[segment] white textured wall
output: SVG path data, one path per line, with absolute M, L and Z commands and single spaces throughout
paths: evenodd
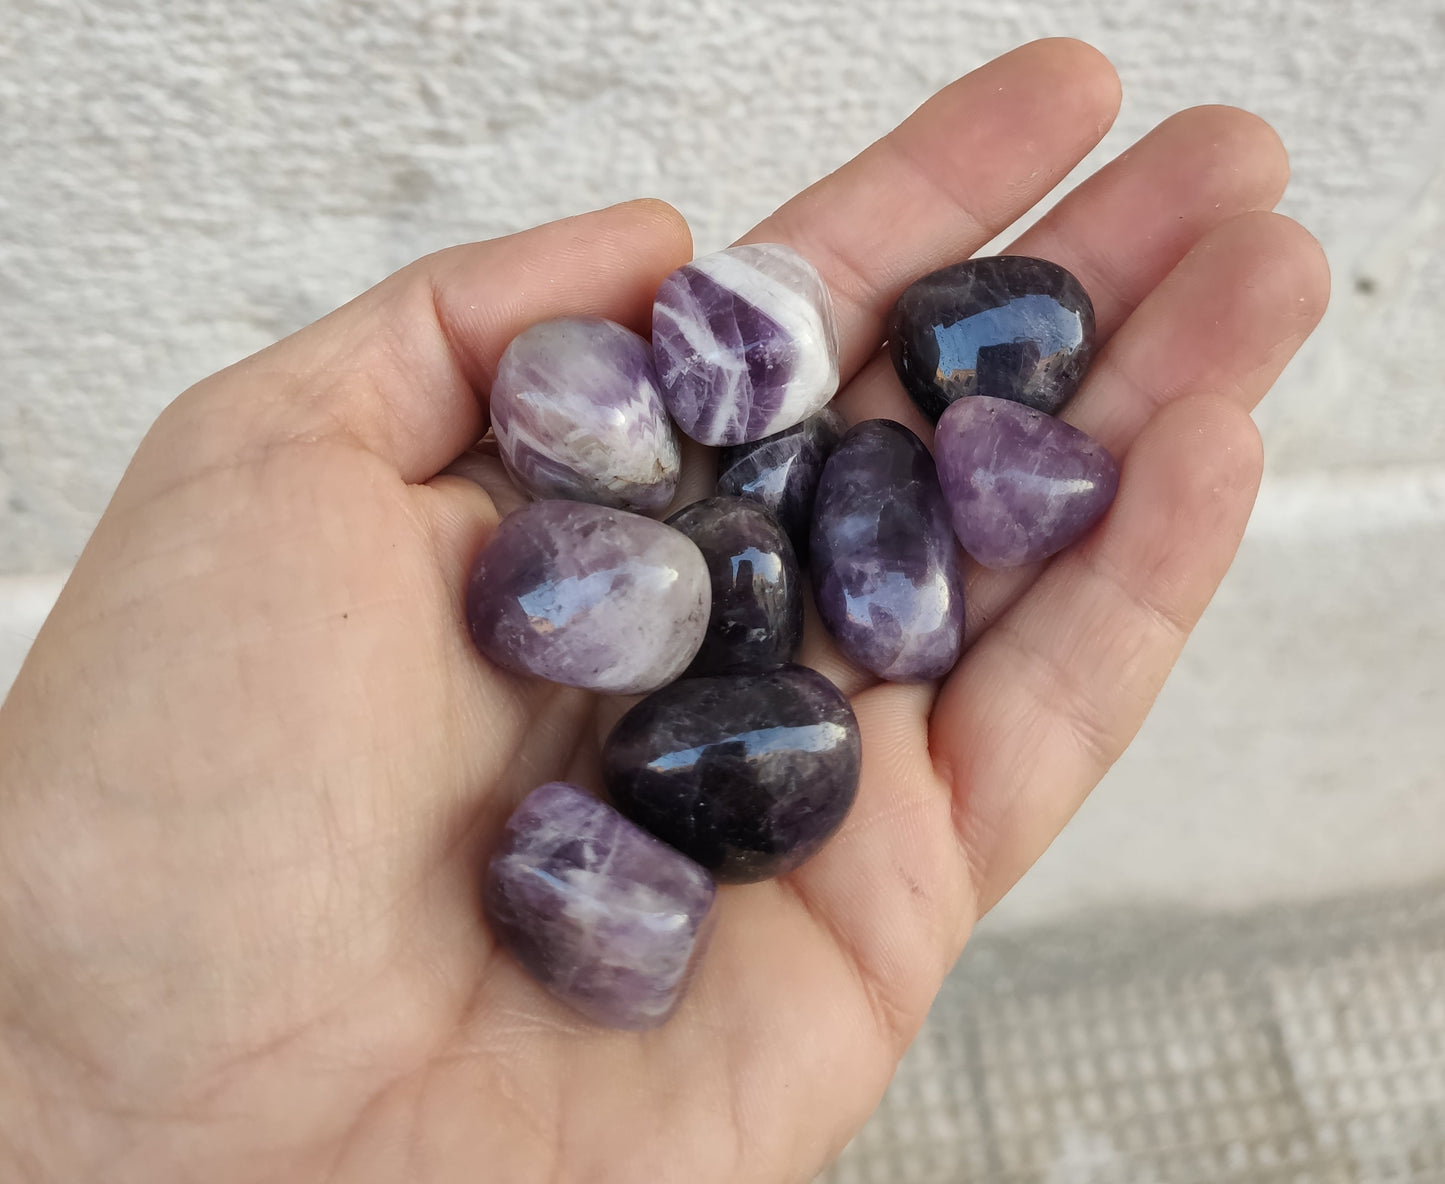
M 1284 207 L 1322 237 L 1336 271 L 1336 298 L 1323 332 L 1259 415 L 1271 449 L 1271 480 L 1239 571 L 1140 743 L 1014 907 L 1021 917 L 1139 892 L 1228 902 L 1445 872 L 1445 854 L 1425 839 L 1445 824 L 1438 760 L 1445 644 L 1437 608 L 1445 577 L 1445 11 L 1440 0 L 935 0 L 652 3 L 570 0 L 336 2 L 0 0 L 0 665 L 19 653 L 49 579 L 73 560 L 147 422 L 182 387 L 312 319 L 419 253 L 642 193 L 669 198 L 691 219 L 700 250 L 719 246 L 795 190 L 838 164 L 958 73 L 1032 36 L 1070 32 L 1110 53 L 1125 79 L 1126 108 L 1105 149 L 1115 151 L 1174 108 L 1219 100 L 1253 107 L 1275 123 L 1293 151 L 1296 173 Z

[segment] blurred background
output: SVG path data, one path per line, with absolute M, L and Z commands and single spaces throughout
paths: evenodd
M 1323 327 L 1258 414 L 1270 452 L 1267 479 L 1239 560 L 1138 741 L 1038 867 L 978 931 L 878 1114 L 824 1179 L 896 1183 L 1445 1181 L 1445 259 L 1445 10 L 1438 0 L 941 0 L 634 3 L 629 0 L 399 0 L 110 3 L 6 0 L 0 23 L 0 689 L 2 693 L 149 420 L 183 387 L 317 317 L 417 255 L 637 195 L 663 196 L 689 217 L 700 252 L 720 247 L 792 193 L 844 161 L 956 75 L 1036 35 L 1081 35 L 1112 56 L 1126 87 L 1122 118 L 1081 175 L 1181 106 L 1221 101 L 1250 107 L 1275 123 L 1293 153 L 1294 177 L 1283 207 L 1322 238 L 1335 271 L 1335 296 Z

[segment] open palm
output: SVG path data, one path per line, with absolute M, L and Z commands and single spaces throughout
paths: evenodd
M 633 203 L 424 259 L 310 328 L 186 392 L 149 434 L 0 714 L 0 1176 L 32 1181 L 777 1181 L 806 1179 L 836 1152 L 872 1109 L 974 922 L 1038 856 L 1133 735 L 1235 550 L 1260 476 L 1260 447 L 1248 413 L 1320 316 L 1328 282 L 1319 249 L 1297 225 L 1269 212 L 1287 177 L 1278 139 L 1252 115 L 1211 107 L 1177 115 L 1066 198 L 1010 250 L 1056 259 L 1078 275 L 1095 300 L 1102 352 L 1066 416 L 1102 440 L 1124 463 L 1119 499 L 1093 536 L 1039 569 L 969 575 L 966 657 L 942 685 L 876 685 L 835 655 L 811 622 L 804 658 L 852 694 L 865 745 L 860 797 L 842 829 L 815 860 L 780 880 L 722 890 L 717 929 L 693 990 L 669 1024 L 642 1035 L 592 1028 L 531 983 L 488 935 L 477 903 L 479 866 L 513 804 L 537 783 L 563 776 L 595 786 L 598 737 L 618 705 L 494 670 L 470 647 L 461 613 L 467 566 L 507 505 L 485 456 L 443 471 L 483 433 L 491 368 L 525 325 L 564 313 L 597 313 L 644 329 L 656 283 L 691 254 L 686 225 L 661 203 Z M 846 416 L 896 418 L 930 439 L 879 350 L 890 302 L 916 276 L 974 252 L 1046 194 L 1099 139 L 1118 107 L 1114 72 L 1087 46 L 1059 40 L 1029 45 L 960 80 L 850 164 L 787 204 L 747 237 L 792 244 L 820 268 L 839 310 Z M 707 460 L 697 449 L 688 481 L 703 496 Z

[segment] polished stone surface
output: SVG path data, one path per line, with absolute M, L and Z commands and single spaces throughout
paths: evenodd
M 839 382 L 837 333 L 830 295 L 814 267 L 793 249 L 777 244 L 747 244 L 701 257 L 668 276 L 658 290 L 653 312 L 653 349 L 665 403 L 681 430 L 706 445 L 732 445 L 769 436 L 795 424 L 827 404 Z
M 560 318 L 534 325 L 513 340 L 500 359 L 490 395 L 490 416 L 504 464 L 516 483 L 534 497 L 579 500 L 642 513 L 660 511 L 669 503 L 676 487 L 680 466 L 679 444 L 658 387 L 649 342 L 622 326 L 596 317 Z
M 1092 303 L 1075 276 L 1055 263 L 1023 256 L 994 256 L 968 260 L 933 272 L 907 287 L 896 303 L 889 324 L 890 351 L 895 369 L 906 390 L 924 413 L 935 422 L 951 402 L 973 395 L 1010 399 L 1054 414 L 1076 390 L 1092 357 L 1095 328 Z
M 816 604 L 825 627 L 846 656 L 882 678 L 899 681 L 939 678 L 953 667 L 959 652 L 964 621 L 964 591 L 961 561 L 933 459 L 914 433 L 894 421 L 875 419 L 858 424 L 847 433 L 826 464 L 817 495 L 811 539 L 811 558 Z
M 801 576 L 791 543 L 771 514 L 756 502 L 734 497 L 714 497 L 691 504 L 666 521 L 696 543 L 708 565 L 711 581 L 711 614 L 705 639 L 687 674 L 754 672 L 775 668 L 791 660 L 802 639 L 804 603 Z
M 721 449 L 717 462 L 717 493 L 753 499 L 770 511 L 787 532 L 800 562 L 806 564 L 813 506 L 823 466 L 846 429 L 843 417 L 830 405 L 793 426 L 760 440 Z
M 642 700 L 620 720 L 603 746 L 603 775 L 609 794 L 621 811 L 725 881 L 751 881 L 785 873 L 814 853 L 842 821 L 856 793 L 861 757 L 858 724 L 846 699 L 824 676 L 799 665 L 761 674 L 716 676 L 682 680 Z
M 644 693 L 675 679 L 693 660 L 706 632 L 710 606 L 709 573 L 697 545 L 673 528 L 639 515 L 585 503 L 548 500 L 527 504 L 505 518 L 475 562 L 467 593 L 467 611 L 472 638 L 485 657 L 508 669 L 591 690 L 616 693 Z
M 604 803 L 569 782 L 552 782 L 533 790 L 512 815 L 486 870 L 483 886 L 484 913 L 496 937 L 541 985 L 594 1021 L 614 1028 L 643 1029 L 661 1024 L 677 1006 L 706 943 L 708 915 L 715 896 L 714 882 L 702 868 L 651 836 Z
M 938 471 L 958 540 L 973 558 L 987 567 L 1007 568 L 1041 560 L 1060 551 L 1087 531 L 1108 510 L 1117 490 L 1120 470 L 1104 447 L 1074 426 L 1014 402 L 988 398 L 969 398 L 950 406 L 937 425 L 935 449 Z

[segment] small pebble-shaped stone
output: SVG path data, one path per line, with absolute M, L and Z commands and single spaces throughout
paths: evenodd
M 704 870 L 576 786 L 555 781 L 535 789 L 515 810 L 487 867 L 483 888 L 484 912 L 497 939 L 541 985 L 595 1022 L 617 1028 L 642 1029 L 658 1026 L 676 1009 L 706 943 L 708 917 L 716 886 Z
M 847 657 L 884 679 L 897 681 L 926 680 L 942 676 L 953 667 L 960 650 L 964 620 L 964 591 L 961 561 L 933 458 L 912 431 L 894 421 L 874 419 L 853 426 L 825 465 L 814 509 L 811 554 L 816 604 L 825 627 Z
M 653 350 L 666 405 L 682 431 L 703 444 L 725 446 L 760 439 L 794 425 L 828 403 L 839 383 L 837 334 L 831 298 L 815 268 L 796 251 L 779 244 L 748 244 L 704 256 L 670 274 L 659 287 L 653 310 Z
M 994 256 L 968 260 L 933 272 L 910 285 L 897 300 L 889 325 L 890 351 L 897 374 L 915 403 L 934 422 L 953 401 L 975 395 L 1013 400 L 1052 414 L 1076 391 L 1092 356 L 1095 328 L 1093 305 L 1078 279 L 1056 263 L 1024 256 Z
M 935 452 L 940 478 L 958 540 L 979 563 L 992 568 L 1013 567 L 1048 558 L 1076 540 L 1100 519 L 1114 499 L 1119 479 L 1118 465 L 1102 445 L 1074 426 L 1017 403 L 989 398 L 971 398 L 952 405 L 936 425 Z
M 512 341 L 500 359 L 490 398 L 490 414 L 503 462 L 516 483 L 534 497 L 585 501 L 643 513 L 659 511 L 671 501 L 679 476 L 680 454 L 676 434 L 660 395 L 649 343 L 621 325 L 592 316 L 551 320 L 530 327 Z
M 467 612 L 473 641 L 486 657 L 505 668 L 573 686 L 610 693 L 644 693 L 675 679 L 693 660 L 706 632 L 710 606 L 709 571 L 696 545 L 679 531 L 654 520 L 610 508 L 575 502 L 548 500 L 527 504 L 506 517 L 476 560 L 467 590 Z
M 621 811 L 724 881 L 751 881 L 785 873 L 811 856 L 840 825 L 856 793 L 861 757 L 858 725 L 846 698 L 823 676 L 799 665 L 766 673 L 691 678 L 666 687 L 638 703 L 618 723 L 602 748 L 603 774 L 609 795 Z
M 757 503 L 740 498 L 716 497 L 690 504 L 666 521 L 695 542 L 707 563 L 711 581 L 711 610 L 708 628 L 701 647 L 686 674 L 754 672 L 772 669 L 791 661 L 801 641 L 803 626 L 803 596 L 801 576 L 791 544 L 774 518 Z
M 809 532 L 817 486 L 824 464 L 846 429 L 842 416 L 830 405 L 790 428 L 757 441 L 725 448 L 718 455 L 717 493 L 753 499 L 770 511 L 789 535 L 800 563 L 807 563 Z

